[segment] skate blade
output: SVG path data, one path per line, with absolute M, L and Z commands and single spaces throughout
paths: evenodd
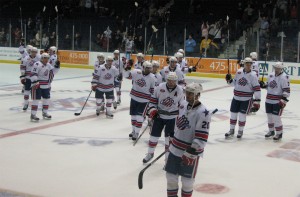
M 234 137 L 234 135 L 229 135 L 231 136 L 225 136 L 225 139 L 233 139 Z

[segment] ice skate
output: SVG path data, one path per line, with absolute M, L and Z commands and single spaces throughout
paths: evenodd
M 154 153 L 147 153 L 145 158 L 143 159 L 143 163 L 147 163 L 154 157 Z
M 232 129 L 230 129 L 230 131 L 226 133 L 225 134 L 225 138 L 232 138 L 234 134 L 234 130 Z

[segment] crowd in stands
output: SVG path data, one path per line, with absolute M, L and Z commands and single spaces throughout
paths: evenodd
M 118 0 L 114 1 L 104 0 L 77 0 L 55 1 L 38 7 L 36 11 L 31 10 L 26 12 L 26 8 L 30 7 L 29 2 L 23 6 L 23 28 L 20 27 L 20 15 L 17 8 L 12 8 L 18 1 L 13 0 L 2 2 L 0 16 L 18 19 L 9 31 L 8 20 L 0 20 L 0 46 L 9 46 L 11 40 L 11 46 L 18 46 L 26 27 L 26 40 L 28 44 L 43 48 L 55 45 L 58 37 L 59 49 L 89 50 L 88 40 L 92 41 L 91 51 L 111 51 L 116 48 L 122 51 L 141 52 L 147 51 L 149 54 L 153 50 L 158 53 L 162 53 L 163 42 L 168 42 L 168 47 L 172 49 L 179 45 L 182 49 L 184 44 L 188 55 L 197 56 L 215 57 L 227 47 L 228 29 L 229 29 L 231 42 L 243 35 L 243 31 L 253 31 L 253 28 L 258 28 L 260 35 L 260 52 L 265 53 L 267 44 L 271 42 L 272 37 L 277 36 L 277 33 L 290 27 L 299 26 L 299 6 L 296 0 L 252 0 L 246 1 L 238 0 L 225 2 L 232 8 L 229 14 L 229 24 L 226 19 L 227 11 L 220 12 L 221 8 L 214 10 L 213 7 L 220 1 L 214 0 L 195 1 L 167 0 L 124 1 Z M 167 36 L 166 41 L 161 32 L 155 42 L 149 43 L 152 25 L 156 26 L 162 33 L 165 26 L 167 30 Z M 76 26 L 83 26 L 75 30 L 74 35 L 70 26 L 64 28 L 66 21 L 71 21 Z M 88 30 L 89 26 L 84 26 L 87 20 L 93 29 L 91 37 Z M 16 16 L 10 16 L 5 13 L 15 9 Z M 59 21 L 59 34 L 57 37 L 55 27 L 57 21 Z M 182 34 L 185 27 L 188 27 L 185 42 Z M 144 42 L 145 28 L 147 26 L 147 43 Z M 97 21 L 111 21 L 99 26 Z M 59 9 L 57 14 L 54 9 L 55 4 Z M 47 7 L 43 13 L 43 6 Z

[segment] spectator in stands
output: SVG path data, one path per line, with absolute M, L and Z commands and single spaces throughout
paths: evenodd
M 14 42 L 15 46 L 19 46 L 19 44 L 21 40 L 21 32 L 19 28 L 17 27 L 14 32 Z
M 71 49 L 71 45 L 72 45 L 70 36 L 71 35 L 67 34 L 66 35 L 63 42 L 64 49 L 69 50 Z
M 40 46 L 41 38 L 40 31 L 38 30 L 35 36 L 35 46 L 41 47 Z
M 202 34 L 202 39 L 206 38 L 208 35 L 208 31 L 209 27 L 208 22 L 204 23 L 204 21 L 201 26 Z
M 5 29 L 3 28 L 1 28 L 0 35 L 0 46 L 5 46 L 6 38 Z
M 31 19 L 33 18 L 28 18 L 27 27 L 27 34 L 29 39 L 35 38 L 34 37 L 34 32 L 35 24 L 33 20 Z
M 262 16 L 260 24 L 260 36 L 263 37 L 267 38 L 268 37 L 269 27 L 269 23 L 266 17 L 267 16 Z
M 194 49 L 196 45 L 196 41 L 193 39 L 193 35 L 191 34 L 189 34 L 189 38 L 186 40 L 185 44 L 185 48 L 186 56 L 192 56 L 194 52 Z
M 44 32 L 42 39 L 42 48 L 45 49 L 49 47 L 49 38 Z
M 244 13 L 244 17 L 245 15 L 246 22 L 250 24 L 253 20 L 253 14 L 254 10 L 251 6 L 251 5 L 249 1 L 247 8 L 245 8 Z
M 130 55 L 133 51 L 134 46 L 134 42 L 131 36 L 126 37 L 128 38 L 125 37 L 124 41 L 125 45 L 126 58 L 129 59 L 130 59 Z
M 95 41 L 97 45 L 97 46 L 101 47 L 102 41 L 101 34 L 98 33 L 96 37 Z
M 98 12 L 98 0 L 93 0 L 94 10 L 94 11 L 97 16 Z
M 280 24 L 282 20 L 283 22 L 287 20 L 287 8 L 288 2 L 285 0 L 278 0 L 276 4 L 276 6 L 278 10 L 278 19 L 280 20 L 279 22 Z
M 215 38 L 214 37 L 215 31 L 216 29 L 215 24 L 211 24 L 209 27 L 208 33 L 208 37 L 211 39 Z
M 123 38 L 120 30 L 119 29 L 113 34 L 112 39 L 113 49 L 120 49 L 121 47 L 122 40 Z
M 219 47 L 210 39 L 206 37 L 206 38 L 201 41 L 200 46 L 200 55 L 203 57 L 213 56 L 215 51 L 215 49 L 219 49 Z
M 53 31 L 49 39 L 50 46 L 55 46 L 56 44 L 56 33 L 54 32 Z
M 143 54 L 144 48 L 144 41 L 142 36 L 139 36 L 137 40 L 135 41 L 134 41 L 136 48 L 136 53 L 142 52 Z
M 87 16 L 91 16 L 91 15 L 92 11 L 91 13 L 92 9 L 92 0 L 85 0 L 85 15 Z
M 80 34 L 81 33 L 76 32 L 78 33 L 75 34 L 74 43 L 75 47 L 74 45 L 75 50 L 80 50 L 81 48 L 81 44 L 82 38 Z

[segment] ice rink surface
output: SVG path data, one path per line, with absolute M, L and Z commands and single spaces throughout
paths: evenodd
M 161 197 L 166 196 L 166 181 L 163 167 L 165 162 L 163 157 L 144 173 L 144 186 L 143 190 L 138 190 L 137 179 L 139 171 L 145 167 L 141 162 L 147 152 L 148 130 L 136 146 L 127 138 L 131 130 L 129 111 L 129 91 L 131 87 L 131 81 L 124 79 L 121 105 L 114 112 L 114 119 L 106 119 L 105 114 L 95 115 L 95 101 L 93 93 L 86 107 L 80 116 L 74 116 L 74 112 L 79 112 L 90 91 L 90 85 L 92 70 L 62 68 L 56 76 L 52 85 L 51 102 L 49 113 L 53 116 L 52 120 L 41 120 L 37 123 L 30 122 L 30 110 L 23 112 L 22 107 L 23 98 L 19 81 L 19 65 L 7 64 L 1 64 L 0 83 L 0 196 L 27 196 L 80 197 Z M 281 142 L 275 143 L 271 140 L 265 140 L 264 136 L 267 131 L 267 119 L 264 108 L 264 103 L 266 91 L 262 89 L 262 97 L 261 108 L 256 115 L 247 116 L 247 121 L 242 140 L 233 139 L 229 140 L 224 140 L 224 133 L 229 130 L 229 109 L 233 93 L 233 88 L 227 85 L 224 79 L 200 78 L 187 77 L 188 81 L 194 80 L 202 83 L 205 91 L 201 96 L 201 101 L 211 110 L 218 108 L 219 110 L 212 118 L 209 140 L 205 150 L 204 158 L 200 160 L 194 190 L 193 197 L 209 197 L 213 196 L 228 197 L 300 197 L 300 135 L 298 126 L 300 118 L 299 102 L 300 86 L 291 84 L 291 98 L 282 116 L 284 134 Z M 163 137 L 156 150 L 155 157 L 164 151 Z M 41 118 L 41 107 L 36 115 Z

